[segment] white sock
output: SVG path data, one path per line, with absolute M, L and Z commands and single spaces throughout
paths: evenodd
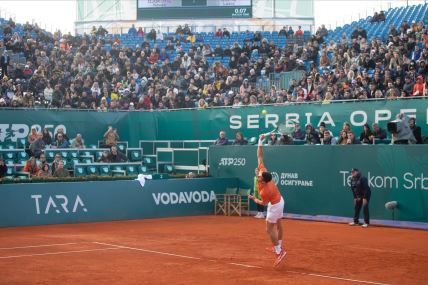
M 276 254 L 279 254 L 281 251 L 281 245 L 279 244 L 275 246 L 274 247 Z

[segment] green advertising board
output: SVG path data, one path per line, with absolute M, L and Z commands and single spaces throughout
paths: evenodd
M 370 204 L 371 217 L 377 219 L 392 219 L 392 212 L 385 209 L 385 203 L 389 201 L 398 201 L 399 205 L 394 217 L 399 220 L 410 221 L 428 222 L 428 146 L 422 145 L 405 146 L 399 145 L 356 145 L 340 146 L 318 145 L 312 146 L 269 146 L 263 147 L 265 165 L 285 198 L 286 203 L 285 212 L 290 213 L 312 215 L 353 216 L 353 198 L 350 188 L 350 172 L 353 167 L 358 168 L 368 179 L 372 194 Z M 240 181 L 240 185 L 252 188 L 254 170 L 257 166 L 256 146 L 212 146 L 210 150 L 210 174 L 216 177 L 237 177 Z
M 39 130 L 47 127 L 52 133 L 59 127 L 63 127 L 70 138 L 80 132 L 88 145 L 102 139 L 104 133 L 109 125 L 117 128 L 121 140 L 129 141 L 129 147 L 137 147 L 139 140 L 199 140 L 216 139 L 220 130 L 225 130 L 227 137 L 233 138 L 235 133 L 239 131 L 243 132 L 245 137 L 252 137 L 272 129 L 279 123 L 289 119 L 299 121 L 301 125 L 311 124 L 317 127 L 321 122 L 325 122 L 327 128 L 337 137 L 344 122 L 349 122 L 357 136 L 365 123 L 371 124 L 375 122 L 385 128 L 387 122 L 393 120 L 398 113 L 404 112 L 411 116 L 416 117 L 417 123 L 422 129 L 423 134 L 428 134 L 428 99 L 423 98 L 409 100 L 379 101 L 325 104 L 310 104 L 267 106 L 254 106 L 234 108 L 223 108 L 196 110 L 125 112 L 102 112 L 39 110 L 0 110 L 0 143 L 7 142 L 15 142 L 21 138 L 26 138 L 33 125 Z M 264 108 L 267 114 L 261 114 Z
M 0 186 L 0 227 L 24 226 L 67 223 L 90 222 L 120 220 L 201 215 L 213 214 L 215 194 L 224 192 L 227 187 L 237 187 L 237 178 L 199 178 L 197 179 L 182 179 L 148 180 L 143 188 L 138 181 L 78 182 L 46 183 L 9 184 Z

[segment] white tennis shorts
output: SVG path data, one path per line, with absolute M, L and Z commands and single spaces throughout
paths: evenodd
M 270 223 L 277 223 L 278 220 L 283 218 L 284 205 L 284 201 L 282 197 L 281 198 L 280 202 L 277 203 L 273 205 L 269 202 L 268 204 L 267 211 L 266 221 Z

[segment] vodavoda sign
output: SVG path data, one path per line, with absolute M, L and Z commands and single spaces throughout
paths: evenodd
M 143 188 L 138 181 L 79 182 L 8 184 L 0 185 L 0 227 L 86 222 L 166 217 L 200 215 L 206 215 L 214 213 L 214 202 L 216 193 L 224 193 L 227 187 L 237 187 L 237 178 L 199 178 L 197 179 L 178 179 L 148 180 Z

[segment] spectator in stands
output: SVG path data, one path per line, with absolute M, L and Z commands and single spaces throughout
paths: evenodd
M 223 31 L 223 32 L 222 36 L 225 37 L 230 38 L 230 32 L 226 29 L 228 28 L 224 28 Z
M 86 148 L 84 142 L 84 141 L 80 133 L 78 133 L 74 139 L 73 139 L 71 144 L 71 148 L 75 148 L 80 149 Z
M 28 145 L 30 145 L 35 141 L 37 140 L 37 131 L 35 127 L 34 126 L 31 130 L 31 131 L 27 138 Z
M 367 32 L 361 27 L 355 27 L 355 28 L 351 35 L 351 39 L 355 40 L 356 39 L 367 39 Z
M 30 178 L 32 176 L 38 175 L 37 174 L 39 170 L 39 169 L 36 162 L 36 158 L 33 156 L 31 156 L 26 162 L 23 169 L 23 172 L 27 172 L 30 174 Z
M 47 163 L 45 153 L 41 153 L 38 160 L 36 161 L 39 168 L 39 169 L 43 168 L 41 166 L 46 163 Z
M 100 25 L 97 31 L 97 35 L 101 37 L 105 37 L 106 34 L 108 34 L 108 31 Z
M 278 36 L 282 37 L 280 36 L 282 36 L 286 37 L 287 35 L 287 30 L 286 26 L 283 26 L 281 30 L 279 31 Z
M 298 26 L 298 28 L 295 33 L 294 36 L 297 37 L 302 37 L 304 35 L 304 31 L 302 30 L 301 26 Z
M 110 162 L 109 159 L 109 151 L 105 150 L 104 150 L 101 155 L 97 160 L 97 162 L 107 163 Z
M 148 39 L 154 41 L 156 40 L 156 31 L 155 29 L 151 29 L 148 35 L 147 36 Z
M 414 136 L 416 140 L 416 144 L 422 144 L 423 142 L 422 140 L 421 127 L 417 126 L 415 122 L 417 120 L 413 117 L 409 119 L 409 126 L 412 131 Z
M 233 143 L 233 145 L 247 145 L 248 143 L 248 141 L 244 138 L 242 133 L 241 132 L 237 132 L 235 135 L 235 139 Z
M 386 18 L 384 11 L 380 11 L 378 18 L 378 22 L 383 22 L 387 19 Z
M 318 130 L 318 134 L 321 144 L 322 142 L 324 137 L 324 133 L 329 130 L 326 129 L 326 127 L 325 122 L 321 122 L 320 125 L 319 129 Z
M 37 174 L 38 177 L 44 177 L 42 178 L 52 177 L 52 176 L 49 165 L 48 163 L 45 163 L 41 165 L 40 168 L 39 172 Z
M 220 27 L 215 33 L 215 36 L 218 37 L 222 37 L 223 35 L 223 33 Z
M 347 140 L 348 140 L 346 131 L 342 130 L 341 129 L 339 136 L 338 144 L 341 145 L 345 145 L 347 144 Z
M 144 36 L 144 32 L 142 28 L 143 27 L 139 27 L 137 32 L 137 36 L 139 37 L 143 37 Z
M 132 36 L 136 36 L 137 35 L 137 31 L 134 24 L 133 23 L 131 27 L 128 31 L 128 35 Z
M 373 134 L 371 129 L 368 123 L 367 123 L 363 125 L 363 130 L 360 135 L 360 142 L 363 144 L 373 144 Z
M 61 134 L 65 140 L 69 141 L 69 139 L 67 135 L 65 134 L 64 129 L 65 128 L 59 127 L 57 130 L 57 131 L 54 137 L 56 141 L 58 137 L 58 135 L 60 135 Z
M 412 92 L 412 96 L 424 96 L 425 85 L 423 77 L 420 74 L 417 78 L 416 83 L 414 84 Z
M 196 38 L 194 34 L 193 33 L 189 33 L 186 39 L 187 42 L 192 44 L 193 45 L 195 44 L 196 40 Z
M 294 142 L 292 137 L 286 134 L 282 134 L 279 138 L 276 143 L 276 145 L 292 145 Z
M 268 139 L 267 145 L 268 144 L 269 145 L 276 145 L 278 140 L 277 135 L 276 133 L 271 133 Z
M 326 130 L 324 133 L 323 139 L 321 143 L 324 145 L 335 145 L 337 144 L 337 140 L 336 139 L 329 130 Z
M 306 144 L 320 144 L 319 134 L 317 132 L 312 126 L 311 124 L 307 124 L 306 127 L 306 133 L 305 138 Z
M 117 131 L 115 128 L 114 130 L 112 126 L 109 126 L 107 131 L 105 132 L 104 137 L 104 145 L 101 147 L 109 147 L 117 145 L 117 143 L 119 139 L 119 134 L 118 136 Z
M 127 157 L 122 153 L 119 150 L 118 152 L 117 146 L 112 146 L 110 150 L 110 152 L 108 156 L 108 161 L 114 163 L 126 162 L 127 161 Z
M 379 16 L 378 12 L 375 12 L 373 16 L 370 21 L 371 23 L 375 23 L 379 22 Z
M 43 152 L 43 151 L 45 148 L 45 144 L 43 140 L 43 134 L 41 133 L 37 133 L 37 138 L 34 142 L 30 144 L 29 148 L 32 156 L 36 157 L 34 158 L 39 158 L 39 157 Z
M 304 140 L 305 138 L 305 134 L 302 130 L 300 126 L 300 123 L 296 123 L 295 126 L 295 130 L 293 134 L 293 139 L 298 140 Z
M 291 25 L 288 27 L 287 34 L 287 38 L 292 38 L 294 35 L 294 31 Z
M 52 137 L 51 136 L 48 128 L 44 128 L 43 133 L 43 141 L 45 144 L 45 146 L 51 145 L 52 141 Z
M 380 126 L 376 123 L 375 123 L 372 125 L 373 129 L 372 134 L 374 139 L 382 139 L 380 140 L 386 139 L 387 135 L 385 130 L 379 127 Z
M 64 168 L 64 161 L 60 160 L 58 163 L 57 167 L 54 172 L 53 175 L 53 177 L 61 178 L 65 177 L 69 177 L 70 175 L 68 170 Z
M 185 24 L 184 28 L 183 29 L 183 34 L 185 35 L 189 35 L 191 32 L 191 30 L 189 26 L 187 25 L 189 24 Z
M 0 156 L 0 178 L 2 178 L 6 176 L 7 172 L 7 165 L 5 164 L 2 156 Z
M 361 143 L 357 138 L 356 140 L 354 133 L 352 131 L 348 131 L 350 132 L 347 132 L 347 144 L 361 144 Z
M 55 141 L 51 146 L 52 148 L 56 148 L 61 149 L 69 148 L 70 146 L 69 141 L 64 138 L 64 134 L 60 133 L 57 134 L 57 139 Z
M 228 139 L 226 137 L 226 133 L 224 131 L 220 131 L 219 136 L 219 137 L 214 143 L 214 145 L 228 145 L 229 143 Z
M 2 72 L 2 76 L 9 76 L 8 72 L 8 68 L 10 64 L 10 57 L 7 50 L 5 49 L 3 53 L 3 54 L 0 59 Z

